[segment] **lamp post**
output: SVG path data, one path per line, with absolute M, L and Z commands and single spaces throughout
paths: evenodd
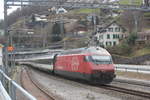
M 4 61 L 4 67 L 5 65 L 4 70 L 7 75 L 8 73 L 8 53 L 7 48 L 9 41 L 9 34 L 7 30 L 8 25 L 7 12 L 7 0 L 4 0 L 4 31 L 6 42 L 4 49 L 5 49 L 3 53 L 4 53 L 4 59 L 3 57 Z

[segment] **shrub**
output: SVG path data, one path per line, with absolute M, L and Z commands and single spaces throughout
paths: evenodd
M 130 34 L 126 41 L 129 45 L 134 45 L 137 38 L 137 34 L 135 33 L 130 33 Z
M 145 47 L 146 47 L 150 48 L 150 42 L 148 42 L 150 41 L 146 42 Z
M 53 41 L 51 42 L 56 42 L 61 40 L 62 38 L 61 37 L 62 33 L 61 35 L 61 28 L 60 30 L 61 27 L 59 23 L 55 23 L 53 27 L 51 40 Z M 63 28 L 64 30 L 64 27 Z
M 107 49 L 111 54 L 124 55 L 125 56 L 130 54 L 132 50 L 131 46 L 125 41 L 123 41 L 123 42 L 116 46 L 112 47 L 108 47 Z

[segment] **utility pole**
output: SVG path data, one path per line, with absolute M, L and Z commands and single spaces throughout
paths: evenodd
M 9 57 L 8 52 L 8 48 L 13 46 L 11 45 L 13 44 L 12 41 L 12 35 L 10 35 L 10 33 L 8 29 L 8 22 L 7 11 L 9 6 L 7 4 L 8 0 L 4 0 L 4 31 L 6 42 L 4 49 L 5 49 L 4 52 L 4 57 L 5 55 L 4 59 L 5 57 L 4 62 L 4 70 L 6 74 L 9 74 L 9 69 L 10 71 L 9 66 L 10 68 L 12 64 L 12 61 L 10 61 L 10 67 L 8 64 L 8 60 L 10 60 L 8 59 L 12 60 L 12 55 L 10 55 L 10 58 L 7 57 Z
M 5 49 L 3 53 L 4 53 L 4 59 L 5 57 L 4 62 L 4 67 L 5 65 L 4 70 L 7 75 L 8 73 L 8 53 L 7 48 L 9 41 L 9 34 L 7 29 L 8 25 L 7 12 L 7 0 L 4 0 L 4 31 L 6 42 L 4 49 Z
M 135 14 L 134 16 L 134 20 L 135 24 L 134 22 L 135 26 L 135 32 L 137 35 L 138 29 L 138 18 Z
M 64 28 L 64 23 L 62 18 L 60 21 L 60 29 L 62 37 L 63 39 L 65 37 Z
M 8 24 L 7 19 L 7 2 L 8 1 L 4 0 L 4 27 L 5 37 L 9 36 L 8 35 L 7 28 Z
M 134 24 L 134 31 L 136 35 L 138 31 L 138 29 L 139 22 L 140 16 L 141 14 L 139 12 L 135 11 L 133 12 Z

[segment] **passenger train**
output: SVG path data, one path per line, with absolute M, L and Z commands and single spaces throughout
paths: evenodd
M 109 84 L 114 79 L 115 75 L 114 67 L 112 59 L 110 54 L 104 48 L 98 47 L 88 47 L 84 48 L 80 48 L 78 49 L 66 50 L 65 51 L 58 53 L 52 54 L 49 56 L 41 58 L 43 57 L 36 58 L 38 57 L 28 60 L 27 60 L 24 62 L 21 63 L 26 64 L 32 65 L 32 66 L 46 71 L 50 71 L 54 74 L 67 77 L 74 79 L 79 79 L 88 81 L 94 83 L 105 84 Z

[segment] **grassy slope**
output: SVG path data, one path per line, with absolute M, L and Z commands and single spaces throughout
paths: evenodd
M 150 12 L 145 12 L 144 15 L 146 17 L 150 17 Z
M 150 48 L 144 48 L 137 51 L 136 51 L 129 55 L 128 57 L 137 57 L 137 56 L 141 56 L 146 54 L 150 54 Z M 99 9 L 89 9 L 89 8 L 77 9 L 77 10 L 73 10 L 73 12 L 77 14 L 85 13 L 88 14 L 88 13 L 96 13 L 96 12 L 99 12 Z M 125 4 L 125 5 L 130 4 L 130 0 L 120 0 L 120 2 L 119 2 L 120 4 Z M 142 2 L 142 0 L 135 0 L 133 1 L 134 3 L 133 3 L 134 5 L 141 5 Z M 148 15 L 149 16 L 149 13 L 146 13 L 146 15 Z M 135 1 L 135 2 L 134 1 Z
M 83 8 L 81 9 L 73 10 L 73 12 L 77 14 L 84 13 L 88 14 L 89 13 L 95 13 L 99 12 L 99 9 L 91 9 L 87 8 Z
M 144 48 L 139 50 L 138 50 L 129 55 L 129 57 L 135 57 L 144 55 L 149 54 L 150 54 L 150 48 Z
M 146 54 L 150 54 L 150 48 L 144 48 L 139 50 L 138 50 L 129 55 L 128 57 L 134 57 L 141 56 Z M 133 1 L 133 5 L 141 5 L 142 4 L 142 0 L 120 0 L 119 3 L 122 4 L 126 5 L 131 3 L 131 1 Z M 144 13 L 144 15 L 145 17 L 149 17 L 150 16 L 150 12 L 146 12 L 148 13 Z
M 133 1 L 133 5 L 141 5 L 142 4 L 142 0 L 121 0 L 118 2 L 121 4 L 125 4 L 126 5 L 132 3 L 132 1 Z
M 144 47 L 146 48 L 143 48 L 133 52 L 127 56 L 128 55 L 124 56 L 126 55 L 119 55 L 114 54 L 112 55 L 116 56 L 124 58 L 131 59 L 134 57 L 142 56 L 148 54 L 150 54 L 150 46 L 148 49 L 148 47 Z

